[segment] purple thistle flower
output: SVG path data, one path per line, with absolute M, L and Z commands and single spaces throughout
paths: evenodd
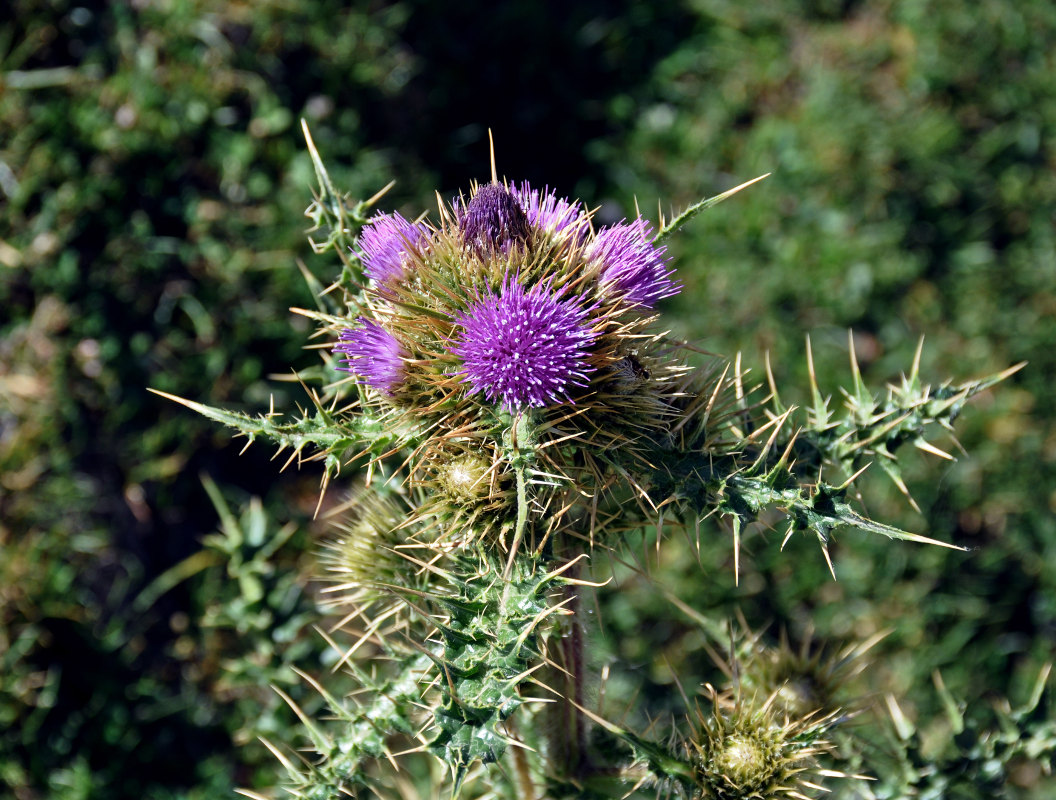
M 479 187 L 464 209 L 456 208 L 457 222 L 464 244 L 473 248 L 482 256 L 499 251 L 505 252 L 512 242 L 526 243 L 530 234 L 529 221 L 522 207 L 506 188 L 497 184 L 486 184 Z
M 584 386 L 586 375 L 594 369 L 587 361 L 588 350 L 597 336 L 585 324 L 589 309 L 572 300 L 562 300 L 563 289 L 553 294 L 547 282 L 527 289 L 508 275 L 498 295 L 482 297 L 456 320 L 463 332 L 451 350 L 464 361 L 464 368 L 459 374 L 465 376 L 473 393 L 483 391 L 490 402 L 498 401 L 511 410 L 526 406 L 541 407 L 561 402 L 572 386 Z
M 340 335 L 340 342 L 332 348 L 345 356 L 342 360 L 347 366 L 337 368 L 355 374 L 365 380 L 367 384 L 386 395 L 392 395 L 394 387 L 403 379 L 405 350 L 396 338 L 378 323 L 361 317 L 357 320 L 362 327 L 344 329 Z
M 587 228 L 587 219 L 580 209 L 579 203 L 560 198 L 546 186 L 542 191 L 533 189 L 526 181 L 512 187 L 511 193 L 524 210 L 530 224 L 537 228 L 554 233 L 561 233 L 568 229 L 571 234 L 581 238 L 585 233 Z
M 363 254 L 364 273 L 370 278 L 380 283 L 395 282 L 403 277 L 410 249 L 422 247 L 428 240 L 430 234 L 422 225 L 409 222 L 398 213 L 377 215 L 365 225 L 360 236 L 359 244 Z
M 587 252 L 588 258 L 601 260 L 600 281 L 603 287 L 620 295 L 629 302 L 651 308 L 661 299 L 677 294 L 681 287 L 671 279 L 675 270 L 668 268 L 671 258 L 665 255 L 666 246 L 657 247 L 652 242 L 652 226 L 646 221 L 640 218 L 629 224 L 622 223 L 600 230 Z

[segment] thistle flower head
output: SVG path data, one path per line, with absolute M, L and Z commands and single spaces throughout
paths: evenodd
M 507 188 L 498 184 L 484 184 L 479 187 L 465 207 L 458 215 L 458 226 L 464 244 L 473 249 L 482 257 L 495 252 L 504 252 L 514 243 L 526 244 L 530 235 L 529 220 L 521 206 Z
M 352 373 L 363 379 L 366 383 L 383 394 L 391 396 L 404 375 L 406 354 L 400 342 L 380 324 L 364 318 L 359 318 L 362 327 L 344 329 L 340 335 L 340 342 L 333 348 L 335 352 L 344 354 L 343 362 L 347 365 L 338 368 Z
M 732 697 L 713 693 L 713 710 L 709 715 L 698 711 L 697 727 L 689 746 L 696 759 L 701 797 L 733 800 L 748 797 L 766 800 L 804 796 L 803 789 L 817 786 L 823 776 L 837 777 L 843 773 L 821 768 L 818 759 L 832 749 L 825 736 L 835 723 L 836 716 L 780 718 L 775 708 L 773 695 L 764 701 L 757 698 Z
M 680 288 L 671 278 L 674 272 L 669 266 L 671 258 L 666 255 L 666 247 L 652 244 L 652 226 L 641 217 L 630 224 L 622 223 L 600 230 L 586 252 L 589 257 L 600 262 L 599 280 L 604 290 L 621 296 L 628 302 L 650 308 L 654 307 L 659 300 L 677 294 Z
M 437 465 L 436 471 L 438 487 L 454 501 L 470 505 L 485 501 L 491 492 L 491 464 L 481 456 L 471 453 L 467 453 L 460 457 L 450 459 Z
M 460 373 L 469 384 L 473 393 L 483 392 L 489 401 L 499 402 L 507 408 L 542 407 L 562 402 L 573 387 L 584 385 L 586 376 L 593 368 L 588 361 L 588 352 L 596 337 L 587 324 L 588 309 L 573 299 L 562 299 L 563 290 L 554 292 L 547 281 L 526 289 L 513 277 L 507 277 L 498 294 L 483 296 L 456 320 L 461 332 L 451 350 L 463 360 L 464 368 Z
M 578 202 L 571 202 L 558 196 L 547 187 L 541 190 L 532 189 L 528 181 L 511 187 L 511 193 L 523 209 L 530 224 L 535 228 L 555 234 L 568 234 L 579 238 L 585 235 L 588 227 L 587 219 Z
M 399 529 L 406 513 L 388 496 L 363 486 L 347 503 L 331 512 L 335 518 L 333 525 L 337 533 L 323 543 L 320 557 L 330 586 L 324 590 L 327 605 L 336 607 L 348 605 L 369 605 L 387 594 L 378 585 L 403 583 L 407 562 L 397 549 L 407 534 Z
M 425 499 L 421 506 L 423 540 L 428 539 L 434 547 L 459 547 L 476 540 L 492 542 L 510 527 L 515 512 L 516 494 L 509 465 L 502 462 L 498 446 L 477 440 L 437 443 L 424 453 L 412 478 L 413 484 Z
M 376 215 L 363 229 L 359 241 L 366 276 L 380 283 L 388 283 L 402 279 L 412 250 L 419 249 L 427 243 L 429 236 L 427 229 L 420 224 L 411 223 L 397 213 Z
M 823 647 L 814 647 L 809 637 L 797 648 L 793 647 L 784 632 L 777 647 L 764 646 L 761 642 L 756 644 L 740 670 L 742 684 L 755 690 L 775 694 L 776 707 L 791 715 L 819 712 L 829 712 L 848 707 L 847 686 L 869 667 L 868 651 L 887 635 L 883 631 L 863 641 L 829 654 Z
M 479 185 L 443 210 L 438 225 L 423 223 L 424 240 L 395 215 L 376 220 L 365 246 L 390 257 L 369 262 L 373 279 L 355 302 L 366 318 L 343 333 L 337 348 L 346 361 L 341 365 L 378 391 L 360 397 L 362 408 L 392 426 L 390 435 L 397 441 L 415 431 L 410 473 L 429 498 L 420 515 L 436 544 L 500 539 L 517 523 L 513 469 L 506 450 L 511 432 L 508 416 L 495 411 L 541 410 L 518 418 L 531 421 L 531 431 L 516 430 L 516 448 L 549 478 L 521 486 L 536 510 L 556 509 L 545 524 L 558 531 L 571 504 L 562 499 L 570 487 L 600 486 L 599 492 L 608 491 L 607 463 L 597 454 L 619 447 L 630 461 L 652 469 L 646 451 L 666 438 L 677 419 L 688 373 L 676 348 L 668 347 L 659 332 L 648 332 L 652 317 L 635 309 L 673 291 L 662 250 L 653 247 L 644 221 L 611 229 L 598 239 L 581 204 L 523 182 Z M 457 460 L 469 446 L 487 455 L 487 479 L 477 480 L 481 465 Z M 550 445 L 573 440 L 590 445 L 575 449 Z

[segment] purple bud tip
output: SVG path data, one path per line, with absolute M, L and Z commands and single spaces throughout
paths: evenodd
M 586 233 L 588 229 L 587 217 L 582 211 L 578 202 L 571 202 L 566 199 L 558 197 L 556 193 L 545 187 L 542 191 L 531 188 L 529 182 L 523 182 L 518 186 L 512 186 L 512 194 L 524 210 L 529 222 L 533 227 L 556 234 L 567 232 L 581 239 Z
M 670 278 L 675 272 L 669 266 L 671 258 L 666 255 L 666 247 L 653 245 L 651 224 L 639 218 L 629 224 L 618 224 L 601 230 L 594 240 L 588 252 L 588 258 L 600 260 L 601 266 L 599 278 L 603 289 L 621 296 L 628 302 L 651 308 L 661 299 L 677 294 L 681 287 Z
M 361 327 L 345 329 L 341 332 L 339 343 L 334 346 L 333 351 L 344 354 L 343 362 L 347 365 L 338 368 L 355 374 L 372 387 L 386 395 L 393 395 L 395 386 L 403 379 L 405 351 L 397 339 L 377 322 L 363 318 L 358 318 Z
M 380 283 L 394 282 L 402 278 L 412 250 L 423 247 L 427 242 L 429 237 L 427 229 L 422 225 L 409 222 L 397 213 L 389 215 L 377 215 L 363 228 L 359 241 L 363 256 L 364 272 L 366 276 Z
M 483 392 L 490 402 L 498 402 L 510 409 L 547 406 L 562 402 L 572 387 L 585 385 L 587 374 L 594 369 L 587 361 L 589 350 L 597 336 L 586 325 L 588 310 L 572 299 L 561 300 L 562 291 L 554 293 L 546 282 L 527 289 L 508 276 L 498 295 L 486 296 L 477 301 L 456 322 L 463 330 L 452 349 L 465 363 L 461 372 L 473 392 Z
M 487 184 L 479 187 L 457 220 L 464 244 L 482 255 L 506 250 L 513 241 L 523 244 L 529 239 L 530 228 L 527 216 L 519 203 L 505 187 L 495 184 Z

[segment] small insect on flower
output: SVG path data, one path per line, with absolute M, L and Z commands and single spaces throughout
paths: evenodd
M 633 354 L 627 354 L 612 364 L 610 369 L 612 377 L 608 384 L 610 389 L 615 393 L 621 395 L 633 394 L 637 389 L 649 381 L 650 375 L 648 371 Z

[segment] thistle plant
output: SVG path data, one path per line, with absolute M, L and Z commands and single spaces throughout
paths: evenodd
M 443 783 L 454 796 L 543 797 L 812 798 L 829 791 L 869 797 L 874 775 L 853 722 L 869 704 L 844 694 L 844 684 L 863 670 L 873 639 L 827 655 L 823 649 L 768 648 L 757 634 L 741 634 L 658 586 L 705 634 L 715 654 L 717 685 L 681 685 L 667 718 L 610 717 L 596 697 L 605 675 L 592 674 L 590 595 L 608 580 L 604 564 L 625 559 L 631 542 L 649 541 L 662 548 L 677 528 L 699 538 L 707 528 L 729 531 L 739 572 L 741 536 L 755 522 L 814 539 L 835 577 L 829 546 L 834 530 L 846 527 L 896 540 L 957 548 L 874 520 L 859 509 L 856 478 L 874 463 L 909 496 L 897 460 L 904 445 L 948 459 L 932 435 L 949 431 L 969 399 L 1010 376 L 1018 367 L 982 379 L 927 385 L 920 374 L 920 351 L 901 382 L 878 394 L 865 387 L 852 348 L 851 383 L 839 405 L 823 393 L 810 367 L 810 406 L 784 405 L 773 378 L 754 382 L 740 360 L 706 356 L 663 331 L 657 305 L 680 290 L 666 240 L 690 218 L 755 181 L 694 205 L 672 219 L 635 217 L 602 227 L 587 207 L 545 188 L 500 180 L 492 160 L 491 178 L 414 220 L 375 210 L 385 192 L 357 202 L 336 191 L 305 127 L 319 187 L 309 210 L 313 251 L 332 260 L 333 284 L 316 286 L 317 308 L 293 310 L 315 321 L 321 365 L 298 376 L 310 389 L 311 407 L 288 419 L 272 411 L 259 417 L 172 398 L 254 440 L 265 439 L 288 453 L 286 464 L 321 462 L 323 493 L 356 482 L 351 499 L 330 513 L 334 533 L 320 548 L 321 609 L 335 620 L 329 632 L 341 672 L 357 686 L 350 694 L 331 691 L 325 678 L 304 675 L 329 706 L 329 718 L 313 720 L 292 702 L 308 734 L 312 753 L 291 750 L 301 742 L 267 743 L 287 770 L 282 788 L 300 798 L 437 796 Z M 1045 732 L 1030 755 L 1047 769 L 1052 764 L 1053 738 Z

